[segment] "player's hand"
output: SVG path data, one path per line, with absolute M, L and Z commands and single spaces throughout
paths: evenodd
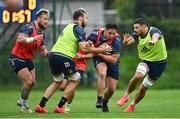
M 103 48 L 105 52 L 103 53 L 107 55 L 111 54 L 112 50 L 112 47 L 108 45 L 104 46 L 106 47 L 100 47 Z
M 87 43 L 89 47 L 93 47 L 94 46 L 93 42 L 92 42 L 88 40 Z
M 104 54 L 110 54 L 111 50 L 112 52 L 112 47 L 107 44 L 108 43 L 104 43 L 100 45 L 99 48 L 102 48 L 104 52 Z
M 149 45 L 154 45 L 156 43 L 154 41 L 150 40 L 148 42 Z
M 132 37 L 129 33 L 125 33 L 124 35 L 123 33 L 123 37 L 124 41 L 123 39 L 123 44 L 126 43 L 128 43 L 132 38 Z
M 42 35 L 38 35 L 34 37 L 34 41 L 36 41 L 42 39 L 43 39 L 43 35 L 41 34 Z

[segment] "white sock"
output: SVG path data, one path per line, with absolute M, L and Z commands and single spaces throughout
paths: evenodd
M 21 99 L 22 106 L 29 106 L 27 104 L 27 100 Z
M 134 101 L 134 100 L 130 103 L 135 106 Z

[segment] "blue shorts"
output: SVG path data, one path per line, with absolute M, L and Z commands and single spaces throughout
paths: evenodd
M 103 58 L 97 57 L 93 57 L 94 66 L 96 67 L 97 65 L 98 64 L 102 62 L 106 63 L 108 69 L 107 70 L 107 76 L 111 77 L 116 80 L 119 80 L 119 62 L 113 64 L 104 62 L 102 59 Z
M 164 60 L 155 62 L 151 62 L 143 60 L 140 62 L 146 63 L 149 69 L 148 76 L 153 80 L 157 80 L 161 75 L 163 71 L 164 71 L 167 64 L 167 60 Z
M 63 54 L 57 53 L 51 53 L 53 52 L 49 53 L 49 63 L 51 71 L 52 74 L 54 75 L 58 75 L 62 73 L 65 75 L 69 76 L 70 75 L 75 74 L 73 73 L 77 72 L 77 68 L 75 64 L 75 63 L 72 58 Z
M 19 73 L 17 72 L 24 68 L 28 68 L 28 69 L 30 72 L 33 68 L 34 70 L 34 64 L 32 60 L 26 60 L 18 58 L 13 55 L 10 55 L 9 60 L 8 58 L 9 62 L 9 63 L 12 69 L 17 73 Z

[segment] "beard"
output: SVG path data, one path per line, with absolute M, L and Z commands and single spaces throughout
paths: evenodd
M 40 28 L 40 29 L 45 30 L 47 28 L 45 26 L 40 23 L 38 23 L 38 24 Z
M 82 22 L 81 26 L 84 28 L 85 28 L 86 24 L 85 22 Z

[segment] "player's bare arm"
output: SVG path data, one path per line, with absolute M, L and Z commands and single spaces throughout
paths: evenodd
M 104 54 L 100 53 L 96 55 L 100 57 L 103 59 L 103 60 L 109 63 L 113 63 L 117 62 L 120 56 L 120 54 L 104 55 L 106 54 Z
M 29 43 L 37 41 L 38 39 L 42 39 L 43 37 L 43 35 L 38 35 L 34 37 L 27 37 L 29 36 L 23 33 L 19 33 L 17 40 L 17 42 L 22 43 Z
M 155 33 L 152 35 L 152 39 L 148 41 L 150 42 L 147 42 L 150 44 L 148 45 L 152 45 L 156 44 L 160 37 L 160 34 L 159 33 Z
M 80 42 L 79 45 L 79 49 L 83 51 L 83 52 L 90 53 L 108 53 L 112 51 L 112 48 L 110 46 L 106 47 L 96 48 L 97 47 L 92 47 L 91 45 L 91 47 L 86 43 L 88 42 Z
M 123 34 L 123 37 L 124 41 L 123 39 L 123 45 L 129 45 L 135 43 L 135 39 L 128 33 L 124 33 L 126 34 Z
M 84 59 L 88 59 L 93 57 L 93 53 L 84 54 L 78 53 L 77 53 L 76 57 L 74 58 L 79 60 Z
M 48 52 L 45 46 L 46 45 L 42 45 L 39 49 L 40 54 L 44 57 L 48 57 Z

